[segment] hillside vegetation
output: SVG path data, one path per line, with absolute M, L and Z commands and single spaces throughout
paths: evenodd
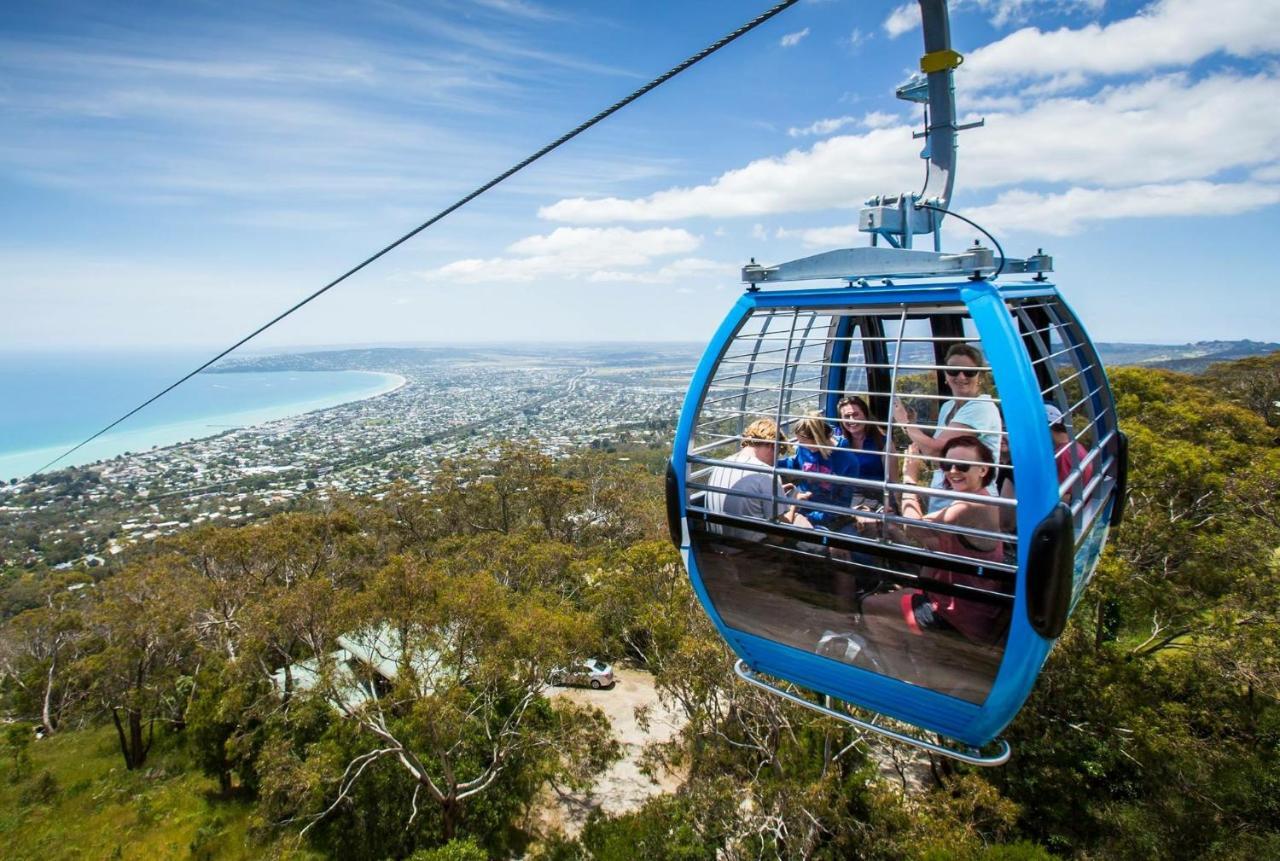
M 283 514 L 247 527 L 198 529 L 138 552 L 120 572 L 88 586 L 14 570 L 6 578 L 0 658 L 6 712 L 0 814 L 4 857 L 591 858 L 1147 859 L 1280 857 L 1280 468 L 1279 355 L 1213 367 L 1203 376 L 1128 367 L 1112 374 L 1132 461 L 1128 515 L 1028 703 L 1006 734 L 1016 753 L 1005 768 L 977 770 L 891 748 L 737 682 L 729 654 L 700 610 L 667 538 L 658 471 L 596 451 L 557 462 L 513 442 L 489 458 L 448 464 L 426 493 L 401 490 Z M 633 663 L 653 673 L 659 696 L 687 721 L 680 735 L 647 751 L 647 762 L 688 775 L 680 789 L 617 817 L 594 815 L 576 838 L 549 831 L 534 814 L 546 786 L 585 788 L 620 754 L 605 717 L 597 710 L 545 695 L 549 673 L 589 654 Z

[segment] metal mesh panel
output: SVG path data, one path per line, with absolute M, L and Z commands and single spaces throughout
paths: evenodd
M 1059 477 L 1061 499 L 1071 507 L 1078 546 L 1088 539 L 1094 523 L 1105 513 L 1105 503 L 1114 487 L 1116 430 L 1103 368 L 1080 328 L 1062 302 L 1052 297 L 1010 302 L 1010 309 L 1021 331 L 1040 384 L 1042 400 L 1061 412 L 1061 423 L 1053 427 L 1054 455 Z
M 862 529 L 859 538 L 895 545 L 904 544 L 891 527 L 903 525 L 1006 542 L 1009 560 L 1015 558 L 1016 536 L 1011 527 L 1016 500 L 951 490 L 935 479 L 931 483 L 941 486 L 905 486 L 901 480 L 910 430 L 933 435 L 944 408 L 951 406 L 952 418 L 971 401 L 999 410 L 1000 402 L 985 364 L 976 368 L 984 382 L 979 396 L 955 396 L 946 388 L 944 370 L 945 351 L 958 342 L 981 346 L 962 308 L 932 309 L 928 315 L 896 309 L 860 311 L 841 336 L 841 314 L 788 308 L 752 314 L 727 347 L 706 390 L 694 428 L 689 453 L 691 509 L 700 511 L 704 492 L 724 490 L 706 485 L 713 468 L 734 466 L 727 461 L 743 448 L 747 426 L 759 419 L 770 419 L 790 438 L 782 453 L 794 453 L 793 427 L 815 411 L 829 424 L 837 443 L 841 427 L 835 403 L 844 396 L 860 397 L 870 408 L 865 428 L 892 443 L 876 450 L 883 460 L 882 476 L 873 480 L 853 475 L 824 475 L 824 481 L 845 487 L 856 496 L 891 501 L 887 511 L 860 510 L 861 518 L 881 524 L 873 530 Z M 893 502 L 905 491 L 924 497 L 932 507 L 961 499 L 1003 508 L 1010 527 L 1002 532 L 936 524 L 910 523 L 896 514 Z M 735 467 L 776 477 L 782 488 L 806 477 L 803 472 L 776 465 L 765 468 L 748 463 Z M 978 432 L 997 465 L 1000 461 L 1004 429 L 998 422 Z M 784 510 L 796 502 L 783 491 L 771 494 L 772 512 Z M 911 413 L 907 422 L 895 422 L 889 404 L 899 399 Z M 838 507 L 817 500 L 809 510 L 843 514 Z M 935 319 L 952 320 L 953 334 L 938 334 Z M 809 448 L 829 455 L 839 446 L 819 443 Z M 981 460 L 951 459 L 973 467 L 986 466 Z M 1012 563 L 999 563 L 1012 572 Z

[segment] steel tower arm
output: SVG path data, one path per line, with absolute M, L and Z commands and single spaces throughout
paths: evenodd
M 922 155 L 929 163 L 928 178 L 924 189 L 918 194 L 906 193 L 883 195 L 868 200 L 860 216 L 859 230 L 873 234 L 873 244 L 882 236 L 895 248 L 911 248 L 913 235 L 934 233 L 936 251 L 941 249 L 938 232 L 943 216 L 938 210 L 947 208 L 952 196 L 956 170 L 956 140 L 958 131 L 973 126 L 958 126 L 956 120 L 953 71 L 964 59 L 951 46 L 949 19 L 946 0 L 919 0 L 920 4 L 925 52 L 920 61 L 921 76 L 916 76 L 896 90 L 899 99 L 926 104 L 927 125 L 922 135 L 926 142 Z M 932 197 L 925 197 L 930 188 L 939 189 Z
M 949 204 L 955 179 L 956 139 L 956 121 L 953 70 L 962 61 L 960 55 L 952 49 L 946 0 L 920 0 L 925 53 L 921 60 L 921 71 L 927 75 L 929 119 L 926 134 L 928 160 L 930 164 L 929 179 L 921 194 L 921 198 L 935 181 L 941 185 L 941 193 L 931 202 L 944 209 Z
M 953 194 L 956 171 L 957 132 L 983 123 L 957 125 L 954 95 L 954 71 L 964 59 L 952 48 L 947 0 L 919 0 L 925 52 L 920 61 L 921 73 L 896 89 L 897 97 L 926 106 L 926 129 L 915 136 L 926 140 L 922 156 L 929 164 L 925 187 L 918 193 L 905 192 L 873 197 L 860 212 L 859 230 L 871 234 L 871 247 L 844 249 L 772 266 L 760 266 L 753 261 L 743 269 L 743 281 L 753 290 L 772 283 L 820 279 L 841 279 L 853 285 L 866 283 L 866 279 L 923 279 L 945 277 L 987 278 L 998 272 L 1035 275 L 1038 281 L 1053 270 L 1053 258 L 1042 251 L 1023 259 L 1001 257 L 998 265 L 992 250 L 976 244 L 960 253 L 944 254 L 941 249 L 940 226 Z M 933 251 L 912 249 L 912 236 L 933 233 Z M 876 247 L 882 237 L 888 247 Z M 938 189 L 934 195 L 926 196 L 930 189 Z

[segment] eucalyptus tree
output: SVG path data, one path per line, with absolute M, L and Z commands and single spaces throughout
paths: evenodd
M 63 577 L 48 577 L 40 585 L 40 605 L 23 611 L 0 626 L 0 679 L 6 680 L 12 692 L 10 699 L 17 714 L 30 718 L 37 717 L 46 735 L 59 731 L 65 716 L 87 695 L 70 670 L 88 647 L 89 636 L 84 623 L 82 610 L 92 592 L 92 585 L 82 580 Z
M 481 796 L 515 779 L 529 791 L 547 777 L 579 784 L 600 771 L 619 753 L 607 720 L 600 711 L 545 697 L 551 672 L 580 657 L 596 640 L 592 620 L 551 591 L 512 589 L 483 568 L 483 561 L 463 556 L 438 556 L 429 562 L 413 555 L 395 558 L 372 579 L 353 617 L 362 620 L 342 638 L 347 659 L 322 663 L 313 697 L 317 697 L 365 740 L 339 770 L 326 772 L 302 768 L 305 752 L 277 764 L 264 777 L 264 790 L 277 798 L 292 797 L 295 820 L 307 820 L 304 831 L 348 808 L 360 783 L 378 763 L 392 762 L 412 790 L 406 825 L 414 823 L 424 809 L 432 810 L 445 840 L 453 839 L 466 820 L 467 807 Z M 313 775 L 310 785 L 290 787 L 303 774 Z M 317 781 L 327 802 L 315 810 Z
M 178 574 L 179 566 L 170 556 L 149 558 L 127 568 L 100 585 L 94 602 L 84 615 L 87 628 L 99 642 L 99 649 L 81 659 L 77 665 L 94 704 L 111 718 L 125 765 L 130 771 L 142 767 L 154 740 L 156 723 L 168 721 L 183 710 L 178 702 L 191 694 L 180 683 L 196 669 L 192 594 Z

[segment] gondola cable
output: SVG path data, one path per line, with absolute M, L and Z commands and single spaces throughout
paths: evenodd
M 35 477 L 106 433 L 284 319 L 377 260 L 526 167 L 722 48 L 796 4 L 800 0 L 784 0 L 764 12 L 580 124 L 458 200 L 412 230 L 397 239 L 253 331 L 179 379 L 29 475 L 28 480 Z
M 923 202 L 916 202 L 915 207 L 919 209 L 925 209 L 937 212 L 943 215 L 949 215 L 972 226 L 988 238 L 994 245 L 1000 257 L 1000 261 L 996 270 L 988 279 L 995 280 L 1004 271 L 1006 260 L 1005 253 L 1001 245 L 994 235 L 973 220 L 957 213 L 952 210 Z

